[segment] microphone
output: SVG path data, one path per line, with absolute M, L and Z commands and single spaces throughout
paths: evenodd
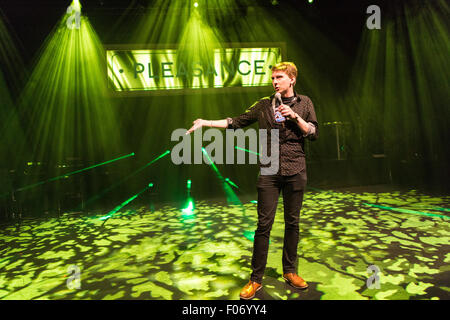
M 283 122 L 287 119 L 281 114 L 280 110 L 279 112 L 277 107 L 275 110 L 275 118 L 276 122 Z M 275 95 L 275 97 L 280 103 L 280 105 L 283 104 L 282 100 L 281 95 L 278 91 Z
M 276 94 L 275 92 L 275 97 L 280 103 L 281 104 L 282 104 L 282 100 L 281 95 L 278 91 Z

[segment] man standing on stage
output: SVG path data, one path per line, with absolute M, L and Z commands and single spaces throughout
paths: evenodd
M 258 101 L 242 114 L 236 117 L 212 121 L 200 119 L 195 120 L 193 126 L 185 133 L 188 134 L 202 126 L 233 129 L 243 128 L 257 121 L 261 129 L 279 129 L 279 168 L 277 174 L 260 174 L 257 181 L 258 201 L 257 209 L 258 217 L 257 228 L 255 232 L 252 262 L 252 273 L 249 281 L 241 291 L 240 297 L 244 299 L 252 299 L 257 291 L 262 287 L 262 281 L 267 260 L 270 233 L 275 216 L 280 190 L 283 194 L 285 229 L 282 259 L 283 271 L 283 278 L 295 288 L 304 289 L 309 285 L 297 273 L 296 269 L 297 257 L 297 248 L 299 240 L 299 218 L 307 179 L 304 146 L 305 137 L 314 141 L 318 136 L 318 124 L 313 104 L 309 97 L 295 93 L 294 88 L 297 76 L 297 68 L 292 62 L 281 62 L 272 67 L 272 82 L 275 92 L 272 96 L 263 98 Z

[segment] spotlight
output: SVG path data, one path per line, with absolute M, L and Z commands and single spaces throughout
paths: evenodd
M 194 8 L 195 6 L 197 9 L 198 5 L 198 2 L 195 2 L 194 4 Z
M 184 216 L 189 216 L 194 215 L 195 205 L 194 200 L 191 196 L 190 191 L 191 193 L 191 186 L 192 182 L 189 178 L 189 180 L 187 180 L 187 199 L 185 204 L 185 208 L 182 209 Z
M 72 2 L 72 6 L 74 10 L 78 12 L 81 11 L 81 5 L 79 0 L 75 0 Z
M 187 189 L 190 193 L 191 186 L 191 182 L 192 184 L 191 180 L 187 180 Z

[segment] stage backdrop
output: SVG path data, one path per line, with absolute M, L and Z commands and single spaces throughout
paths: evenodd
M 213 49 L 198 59 L 198 55 L 172 48 L 144 49 L 133 46 L 122 47 L 118 46 L 106 46 L 106 55 L 108 70 L 109 87 L 113 93 L 130 93 L 150 91 L 163 91 L 167 94 L 168 90 L 180 89 L 184 90 L 218 88 L 258 87 L 271 85 L 271 67 L 277 63 L 282 61 L 283 43 L 273 43 L 269 46 L 251 47 L 230 45 L 225 47 Z

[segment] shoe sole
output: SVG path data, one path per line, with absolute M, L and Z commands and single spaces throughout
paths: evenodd
M 240 297 L 241 299 L 248 300 L 253 299 L 255 296 L 257 291 L 258 291 L 262 288 L 262 284 L 259 288 L 257 288 L 254 295 L 250 297 L 246 298 L 245 298 L 241 296 Z
M 303 286 L 305 287 L 300 287 L 296 286 L 290 281 L 286 278 L 284 277 L 282 278 L 290 285 L 295 288 L 300 289 L 306 289 L 310 286 L 309 285 Z

